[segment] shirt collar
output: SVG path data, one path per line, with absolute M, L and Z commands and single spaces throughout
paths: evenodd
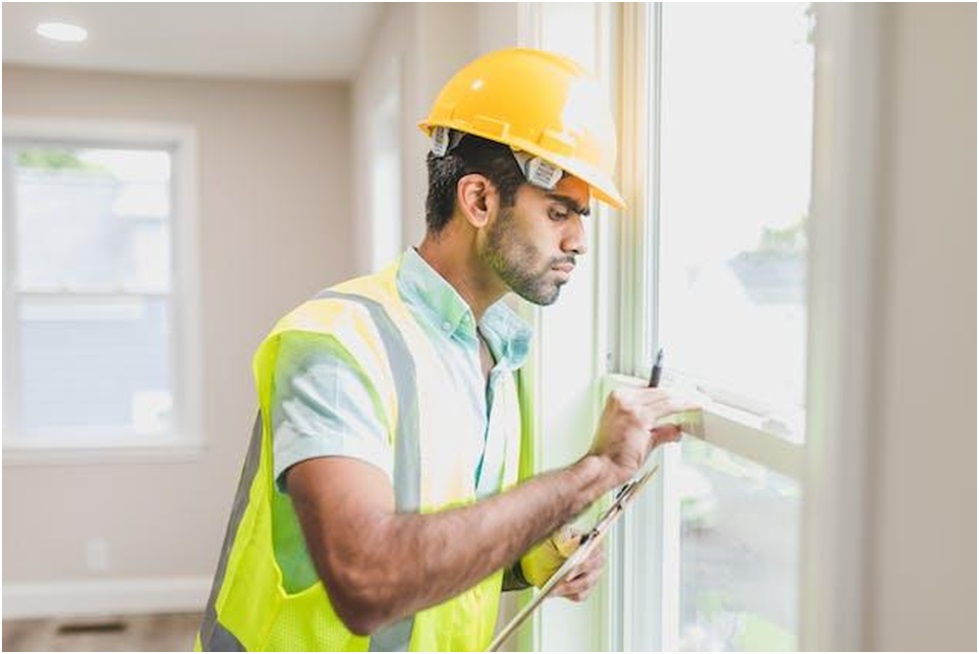
M 496 357 L 506 361 L 508 367 L 512 370 L 518 370 L 525 362 L 528 355 L 532 331 L 525 321 L 501 299 L 487 309 L 482 319 L 480 327 Z
M 470 307 L 454 288 L 411 247 L 402 256 L 397 276 L 398 289 L 405 301 L 419 312 L 433 328 L 440 331 L 448 337 L 455 336 L 474 343 L 477 337 L 475 321 Z M 480 324 L 480 329 L 498 360 L 505 362 L 508 368 L 515 370 L 524 364 L 528 354 L 531 332 L 528 325 L 501 299 L 486 310 Z

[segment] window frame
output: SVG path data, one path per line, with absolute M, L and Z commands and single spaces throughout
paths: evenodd
M 20 434 L 20 382 L 17 310 L 20 296 L 37 294 L 15 288 L 16 239 L 12 189 L 5 188 L 4 215 L 3 262 L 4 350 L 9 359 L 3 367 L 4 404 L 8 414 L 4 422 L 3 465 L 23 465 L 155 460 L 195 460 L 204 450 L 202 391 L 200 284 L 196 175 L 197 163 L 196 129 L 183 124 L 6 117 L 3 122 L 4 168 L 12 171 L 12 162 L 8 160 L 7 143 L 166 150 L 172 155 L 170 236 L 171 240 L 172 286 L 169 292 L 137 291 L 39 293 L 46 297 L 163 297 L 167 299 L 170 330 L 171 387 L 174 395 L 174 422 L 166 435 L 139 435 L 129 429 L 65 428 L 71 437 L 62 434 L 40 437 Z M 10 184 L 9 174 L 3 183 Z
M 871 572 L 867 525 L 871 518 L 872 478 L 868 473 L 872 442 L 869 436 L 875 393 L 873 386 L 877 322 L 875 297 L 881 283 L 879 269 L 883 252 L 881 181 L 887 166 L 878 153 L 882 140 L 879 111 L 882 104 L 880 51 L 885 25 L 883 8 L 875 5 L 814 3 L 817 25 L 811 206 L 809 230 L 806 396 L 806 443 L 795 446 L 802 485 L 801 566 L 799 581 L 799 649 L 804 650 L 864 650 L 869 633 L 864 602 Z M 611 600 L 604 609 L 610 627 L 609 650 L 675 650 L 676 644 L 642 618 L 659 614 L 675 620 L 678 615 L 666 592 L 653 592 L 636 581 L 658 571 L 660 582 L 676 583 L 678 534 L 669 525 L 676 508 L 665 501 L 672 481 L 668 459 L 679 454 L 673 445 L 655 451 L 663 472 L 611 536 L 609 570 Z M 623 53 L 620 135 L 637 129 L 625 110 L 643 96 L 648 73 L 629 66 L 642 66 L 657 30 L 660 5 L 625 5 L 621 22 Z M 625 323 L 640 314 L 621 291 L 633 288 L 636 271 L 655 234 L 642 238 L 627 235 L 619 240 L 620 277 L 612 283 L 609 320 L 614 324 L 617 309 Z M 619 342 L 609 344 L 608 360 L 638 384 L 653 344 L 636 345 L 635 322 L 613 331 Z M 636 146 L 642 139 L 620 139 L 623 188 L 632 207 L 644 207 L 642 194 L 659 190 L 643 188 L 642 161 L 637 158 Z M 643 220 L 633 212 L 623 217 L 620 230 L 635 230 Z M 602 392 L 624 381 L 607 377 Z M 708 426 L 704 433 L 715 442 L 719 433 Z M 645 550 L 636 547 L 644 537 Z M 641 532 L 644 519 L 650 528 Z
M 631 134 L 631 139 L 620 138 L 622 177 L 630 207 L 619 226 L 619 271 L 611 320 L 618 316 L 617 341 L 611 345 L 610 358 L 619 374 L 607 374 L 602 383 L 604 395 L 617 388 L 644 385 L 658 341 L 658 302 L 651 300 L 659 282 L 659 159 L 662 4 L 624 4 L 622 26 L 623 57 L 620 134 Z M 675 487 L 680 455 L 679 444 L 661 447 L 652 455 L 661 468 L 657 477 L 611 537 L 610 577 L 613 590 L 607 613 L 613 627 L 609 647 L 618 651 L 678 649 L 680 608 L 680 509 Z M 776 426 L 764 423 L 766 416 L 754 414 L 745 407 L 727 405 L 715 399 L 705 404 L 703 429 L 696 436 L 713 445 L 798 481 L 805 492 L 806 446 L 780 437 Z M 664 382 L 677 381 L 667 365 Z M 805 632 L 800 609 L 800 647 Z M 799 589 L 802 596 L 803 570 L 799 570 Z M 659 623 L 648 620 L 649 615 L 659 616 Z

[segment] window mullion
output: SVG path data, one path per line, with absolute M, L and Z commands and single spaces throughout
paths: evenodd
M 679 471 L 681 459 L 680 445 L 676 443 L 663 446 L 661 450 L 662 495 L 660 504 L 661 510 L 661 529 L 660 538 L 661 554 L 659 558 L 660 576 L 659 594 L 660 598 L 660 622 L 659 645 L 661 651 L 678 651 L 680 619 L 680 587 L 681 549 L 680 528 L 681 520 L 679 484 Z
M 637 369 L 645 373 L 647 364 L 651 368 L 653 354 L 662 345 L 659 334 L 660 256 L 660 163 L 661 88 L 662 72 L 662 3 L 655 3 L 650 8 L 647 18 L 648 33 L 646 51 L 648 88 L 647 92 L 649 107 L 649 125 L 646 144 L 648 155 L 648 171 L 647 175 L 649 194 L 647 201 L 648 218 L 645 222 L 647 227 L 641 261 L 646 262 L 644 268 L 646 282 L 643 288 L 648 314 L 645 318 L 648 322 L 642 332 L 644 336 L 638 350 Z
M 655 251 L 650 249 L 648 236 L 650 221 L 647 214 L 650 209 L 650 113 L 656 109 L 650 106 L 650 23 L 653 10 L 647 4 L 626 4 L 623 8 L 623 18 L 622 97 L 620 117 L 620 134 L 630 136 L 621 138 L 621 173 L 623 190 L 628 204 L 621 221 L 616 225 L 619 237 L 620 263 L 618 281 L 618 345 L 613 369 L 624 374 L 642 374 L 649 364 L 647 352 L 651 350 L 648 338 L 650 321 L 656 323 L 655 308 L 647 301 L 654 289 L 650 284 L 650 261 Z

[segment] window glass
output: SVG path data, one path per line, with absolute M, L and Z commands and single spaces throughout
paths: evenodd
M 80 443 L 124 435 L 159 435 L 173 431 L 171 292 L 173 275 L 171 256 L 171 152 L 162 149 L 106 148 L 15 141 L 5 143 L 4 187 L 11 192 L 4 214 L 5 232 L 11 234 L 9 281 L 5 286 L 5 304 L 16 322 L 6 342 L 17 348 L 11 361 L 10 390 L 5 396 L 16 401 L 16 425 L 5 422 L 5 434 Z
M 660 145 L 659 340 L 666 349 L 670 367 L 716 389 L 795 412 L 803 409 L 806 349 L 806 227 L 810 197 L 814 59 L 811 8 L 805 4 L 745 4 L 715 5 L 666 3 L 662 11 L 662 67 Z
M 170 154 L 165 151 L 139 150 L 79 149 L 63 147 L 24 147 L 14 153 L 18 287 L 22 289 L 93 291 L 167 291 L 170 286 Z
M 169 430 L 173 403 L 169 380 L 167 304 L 160 298 L 47 298 L 25 297 L 20 300 L 19 324 L 22 410 L 22 429 L 29 433 L 42 434 L 65 428 L 95 428 L 122 429 L 140 434 L 159 434 Z
M 679 648 L 685 651 L 796 651 L 798 642 L 798 582 L 800 511 L 800 483 L 696 439 L 683 439 L 682 462 L 678 469 L 681 523 L 680 619 Z

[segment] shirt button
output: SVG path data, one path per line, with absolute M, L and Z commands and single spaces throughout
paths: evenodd
M 447 332 L 451 330 L 452 325 L 447 321 L 442 323 L 442 329 Z

